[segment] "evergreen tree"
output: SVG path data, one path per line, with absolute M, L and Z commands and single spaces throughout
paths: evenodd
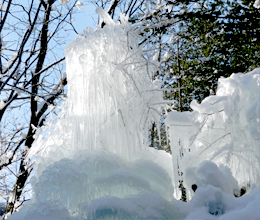
M 179 16 L 182 22 L 180 23 L 178 35 L 182 42 L 180 46 L 182 57 L 180 61 L 181 81 L 183 97 L 183 105 L 186 109 L 192 99 L 200 101 L 209 95 L 216 93 L 217 81 L 222 76 L 227 77 L 234 73 L 248 71 L 260 66 L 260 47 L 258 43 L 260 34 L 260 10 L 253 7 L 254 1 L 243 1 L 240 3 L 233 1 L 215 0 L 217 1 L 199 1 L 197 5 L 193 5 L 191 10 L 186 9 L 186 12 Z M 177 81 L 174 86 L 178 87 Z

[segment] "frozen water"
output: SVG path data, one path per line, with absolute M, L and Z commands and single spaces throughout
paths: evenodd
M 173 170 L 171 156 L 163 151 L 159 151 L 147 147 L 148 139 L 148 124 L 154 122 L 160 122 L 160 112 L 167 107 L 166 103 L 163 99 L 163 94 L 160 90 L 161 82 L 151 82 L 149 77 L 152 73 L 146 60 L 142 55 L 142 51 L 137 46 L 137 36 L 128 23 L 127 18 L 121 15 L 121 23 L 114 22 L 103 9 L 98 8 L 97 13 L 104 18 L 105 26 L 94 31 L 90 28 L 84 29 L 84 34 L 78 35 L 77 39 L 66 48 L 67 75 L 68 85 L 68 97 L 63 112 L 63 116 L 57 123 L 55 129 L 44 138 L 39 137 L 31 154 L 38 151 L 39 147 L 43 148 L 41 155 L 37 160 L 35 168 L 36 176 L 32 181 L 34 194 L 31 202 L 24 206 L 21 213 L 26 214 L 15 214 L 9 219 L 53 219 L 62 211 L 61 219 L 129 219 L 133 218 L 158 219 L 181 219 L 185 217 L 170 202 L 173 198 L 172 176 Z M 58 212 L 53 212 L 54 208 Z
M 121 23 L 113 21 L 103 9 L 97 9 L 97 13 L 102 16 L 106 26 L 94 30 L 87 28 L 66 49 L 68 96 L 65 106 L 54 129 L 55 121 L 50 124 L 48 136 L 43 133 L 37 138 L 35 146 L 30 150 L 29 156 L 36 155 L 38 151 L 42 150 L 35 163 L 35 175 L 31 180 L 34 192 L 32 200 L 24 204 L 22 208 L 7 219 L 14 220 L 52 220 L 115 219 L 235 219 L 259 219 L 260 187 L 253 188 L 260 184 L 259 170 L 260 98 L 260 70 L 258 69 L 246 74 L 234 74 L 228 79 L 220 79 L 217 95 L 208 97 L 200 104 L 192 102 L 193 112 L 172 112 L 168 114 L 166 122 L 169 128 L 169 133 L 173 155 L 147 147 L 148 139 L 148 124 L 154 122 L 160 122 L 160 112 L 168 107 L 160 89 L 161 83 L 157 80 L 151 82 L 149 76 L 153 74 L 137 43 L 137 35 L 127 21 L 127 17 L 121 15 Z M 190 199 L 188 203 L 177 201 L 180 195 L 178 188 L 179 180 L 183 181 Z M 235 198 L 232 192 L 242 186 L 248 186 L 248 193 L 243 197 Z M 191 188 L 194 183 L 197 187 L 195 194 Z
M 82 155 L 77 160 L 73 159 L 64 158 L 47 167 L 41 174 L 38 180 L 32 182 L 34 193 L 32 201 L 25 205 L 19 212 L 12 215 L 9 219 L 24 219 L 28 220 L 43 219 L 55 219 L 56 215 L 60 219 L 163 219 L 184 219 L 185 215 L 181 213 L 171 202 L 173 189 L 171 179 L 166 171 L 160 166 L 150 160 L 138 160 L 134 162 L 128 162 L 124 161 L 114 154 L 111 154 L 105 151 L 100 151 L 94 154 Z M 172 163 L 169 157 L 168 163 Z M 161 160 L 166 158 L 160 158 Z
M 142 51 L 137 46 L 137 35 L 131 29 L 131 27 L 122 14 L 120 24 L 111 20 L 103 9 L 99 8 L 96 12 L 105 17 L 106 24 L 103 28 L 99 28 L 95 31 L 89 28 L 84 29 L 85 35 L 81 35 L 66 48 L 67 75 L 68 85 L 68 97 L 64 111 L 65 119 L 60 120 L 57 124 L 55 129 L 43 142 L 39 137 L 37 146 L 47 146 L 43 152 L 42 157 L 46 162 L 37 162 L 40 166 L 37 166 L 38 174 L 48 165 L 63 158 L 68 158 L 79 157 L 83 151 L 90 153 L 94 151 L 106 149 L 104 150 L 115 153 L 126 160 L 134 160 L 142 158 L 146 155 L 148 139 L 148 124 L 154 121 L 159 122 L 162 109 L 167 107 L 162 92 L 158 90 L 159 85 L 157 81 L 153 83 L 149 77 L 150 71 L 148 67 L 146 59 L 142 56 Z M 35 152 L 31 150 L 31 155 Z
M 259 146 L 260 140 L 260 69 L 256 69 L 251 72 L 244 74 L 240 73 L 236 74 L 232 74 L 229 78 L 220 78 L 216 95 L 207 97 L 200 105 L 194 100 L 191 104 L 192 112 L 169 112 L 166 122 L 170 128 L 169 130 L 173 159 L 174 170 L 179 170 L 179 173 L 185 173 L 186 168 L 192 167 L 196 167 L 205 160 L 209 160 L 219 165 L 228 167 L 236 180 L 237 180 L 240 187 L 245 186 L 249 192 L 251 187 L 260 185 L 260 150 Z M 175 172 L 175 189 L 178 184 L 178 180 L 182 178 L 179 174 Z M 180 198 L 180 193 L 175 190 L 175 196 Z

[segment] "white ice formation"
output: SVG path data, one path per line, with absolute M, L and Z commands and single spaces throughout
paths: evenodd
M 258 9 L 260 9 L 260 0 L 257 0 L 255 1 L 253 6 Z
M 229 168 L 240 186 L 246 186 L 249 191 L 252 187 L 260 185 L 260 149 L 259 145 L 260 141 L 260 69 L 256 69 L 246 74 L 239 73 L 233 74 L 228 78 L 220 78 L 218 84 L 218 89 L 216 95 L 210 96 L 204 99 L 200 105 L 194 100 L 191 104 L 192 112 L 172 112 L 168 114 L 166 122 L 170 128 L 170 138 L 173 155 L 174 170 L 178 170 L 178 166 L 181 173 L 185 173 L 186 168 L 196 167 L 205 160 L 210 160 L 221 166 L 225 169 Z M 178 183 L 177 181 L 179 177 L 177 172 L 175 172 L 175 188 Z M 191 191 L 190 186 L 184 185 Z M 176 190 L 175 195 L 179 193 Z
M 246 74 L 233 74 L 230 78 L 220 79 L 217 95 L 208 97 L 200 105 L 193 101 L 191 105 L 194 111 L 181 113 L 175 112 L 169 113 L 167 119 L 173 156 L 163 151 L 159 151 L 147 147 L 148 123 L 161 121 L 160 113 L 166 106 L 158 81 L 152 82 L 148 75 L 152 73 L 146 60 L 137 46 L 138 37 L 127 22 L 127 17 L 121 15 L 120 22 L 115 22 L 100 8 L 96 12 L 102 16 L 105 26 L 94 31 L 88 27 L 66 49 L 68 92 L 68 98 L 62 114 L 54 129 L 50 129 L 49 133 L 38 137 L 36 143 L 29 153 L 33 156 L 40 148 L 42 151 L 35 164 L 35 176 L 30 180 L 34 191 L 32 200 L 24 204 L 20 211 L 12 215 L 8 220 L 40 220 L 129 219 L 169 219 L 173 220 L 188 219 L 227 219 L 232 220 L 259 219 L 260 196 L 260 187 L 252 188 L 260 184 L 259 172 L 260 102 L 260 70 L 258 69 Z M 241 185 L 250 183 L 252 192 L 240 198 L 235 198 L 231 193 Z M 187 189 L 187 194 L 192 199 L 186 203 L 175 200 L 180 197 L 179 182 L 182 178 Z M 190 190 L 192 183 L 198 187 L 195 193 Z
M 104 28 L 99 28 L 95 31 L 89 28 L 85 29 L 83 34 L 78 35 L 77 39 L 66 48 L 66 54 L 68 89 L 68 98 L 63 112 L 64 116 L 56 125 L 55 129 L 42 139 L 39 137 L 35 147 L 35 152 L 40 145 L 44 150 L 36 162 L 36 176 L 32 182 L 34 194 L 31 202 L 24 206 L 18 214 L 19 220 L 42 219 L 149 219 L 155 218 L 172 219 L 176 217 L 181 219 L 183 215 L 170 202 L 173 198 L 171 156 L 163 151 L 159 151 L 147 147 L 148 139 L 148 124 L 154 121 L 160 121 L 160 113 L 166 105 L 158 82 L 154 83 L 149 79 L 150 70 L 147 61 L 142 55 L 141 49 L 137 47 L 137 36 L 128 23 L 127 17 L 121 15 L 121 22 L 114 22 L 103 9 L 98 8 L 97 13 L 103 17 L 105 24 Z M 16 213 L 10 219 L 16 219 Z M 54 215 L 52 209 L 56 210 Z

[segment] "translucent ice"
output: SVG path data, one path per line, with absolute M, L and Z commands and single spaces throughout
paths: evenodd
M 160 111 L 167 106 L 160 88 L 161 82 L 157 80 L 152 82 L 148 76 L 152 74 L 148 63 L 137 44 L 137 35 L 132 29 L 124 15 L 120 16 L 121 23 L 113 21 L 103 9 L 98 9 L 97 13 L 104 18 L 105 26 L 96 30 L 88 29 L 66 48 L 68 91 L 68 99 L 54 129 L 55 120 L 50 126 L 48 135 L 42 133 L 29 153 L 29 157 L 41 152 L 35 163 L 35 176 L 31 180 L 34 193 L 31 201 L 25 203 L 21 210 L 11 216 L 10 220 L 47 220 L 120 219 L 179 219 L 216 219 L 249 219 L 258 220 L 260 201 L 259 195 L 260 186 L 253 189 L 253 185 L 260 185 L 259 169 L 260 95 L 260 70 L 258 69 L 246 74 L 234 74 L 228 78 L 219 80 L 219 88 L 216 96 L 210 96 L 201 103 L 191 102 L 192 112 L 172 112 L 168 114 L 166 122 L 169 127 L 169 135 L 172 152 L 172 156 L 163 151 L 159 151 L 147 147 L 148 139 L 148 124 L 161 121 Z M 187 203 L 174 200 L 173 195 L 178 198 L 180 193 L 178 189 L 179 180 L 183 180 L 191 200 Z M 239 185 L 249 185 L 253 192 L 236 199 L 231 193 Z M 191 187 L 195 183 L 198 189 L 193 193 Z
M 161 118 L 160 113 L 166 106 L 160 86 L 161 82 L 152 82 L 149 77 L 150 74 L 147 61 L 142 55 L 141 49 L 137 47 L 137 36 L 129 24 L 125 16 L 121 14 L 121 23 L 114 22 L 103 9 L 97 9 L 97 13 L 103 17 L 105 24 L 104 28 L 99 28 L 95 31 L 88 29 L 66 48 L 67 75 L 68 85 L 68 97 L 63 112 L 53 131 L 51 130 L 46 137 L 39 136 L 34 147 L 30 152 L 31 156 L 41 148 L 43 149 L 35 164 L 36 176 L 32 182 L 34 192 L 32 201 L 23 207 L 20 213 L 12 215 L 10 219 L 28 220 L 33 219 L 55 219 L 62 211 L 61 219 L 129 219 L 133 218 L 160 219 L 181 219 L 185 217 L 170 202 L 173 198 L 172 176 L 173 170 L 171 156 L 163 151 L 159 151 L 147 147 L 148 139 L 148 125 L 152 122 L 159 122 Z
M 68 158 L 62 159 L 47 167 L 41 174 L 37 181 L 33 182 L 34 194 L 32 200 L 22 208 L 19 212 L 12 215 L 10 219 L 28 220 L 49 219 L 137 219 L 184 219 L 185 215 L 180 213 L 178 209 L 171 203 L 173 190 L 171 179 L 166 171 L 160 166 L 149 160 L 141 160 L 129 162 L 124 161 L 115 154 L 111 154 L 104 151 L 100 151 L 95 154 L 82 155 L 77 160 Z M 169 164 L 172 161 L 168 160 Z M 166 158 L 160 158 L 161 160 Z

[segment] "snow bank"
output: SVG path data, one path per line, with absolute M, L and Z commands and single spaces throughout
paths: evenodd
M 260 209 L 259 211 L 260 199 L 259 197 L 260 193 L 260 186 L 251 191 L 251 193 L 238 198 L 231 195 L 223 192 L 220 188 L 215 187 L 211 185 L 206 186 L 201 188 L 198 188 L 193 198 L 189 202 L 185 203 L 181 203 L 176 200 L 172 202 L 176 207 L 179 207 L 180 211 L 184 214 L 186 214 L 186 220 L 192 219 L 223 220 L 242 220 L 247 219 L 258 220 L 260 216 Z

